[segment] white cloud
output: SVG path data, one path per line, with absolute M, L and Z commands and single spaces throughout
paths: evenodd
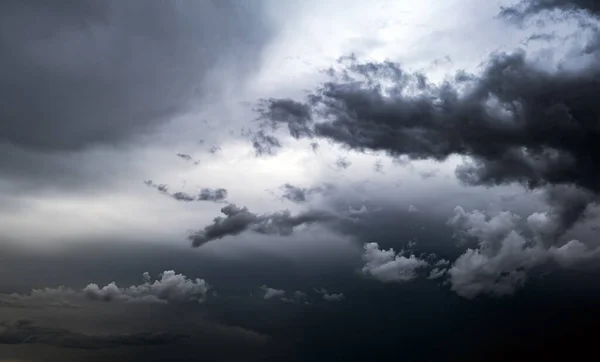
M 418 258 L 414 254 L 407 257 L 403 255 L 403 252 L 397 253 L 392 248 L 385 250 L 379 248 L 379 244 L 375 242 L 365 244 L 364 249 L 363 259 L 366 263 L 362 269 L 362 273 L 383 282 L 408 282 L 416 277 L 416 270 L 429 265 L 426 261 Z

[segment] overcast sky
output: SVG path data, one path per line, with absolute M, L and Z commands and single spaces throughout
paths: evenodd
M 600 301 L 599 274 L 600 120 L 600 6 L 593 0 L 375 0 L 220 0 L 6 1 L 0 7 L 0 361 L 204 361 L 471 360 L 560 360 L 586 353 L 600 315 L 594 306 Z

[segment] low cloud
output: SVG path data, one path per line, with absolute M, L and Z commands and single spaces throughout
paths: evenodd
M 193 302 L 200 303 L 205 301 L 211 287 L 203 278 L 190 279 L 182 274 L 178 274 L 172 270 L 167 270 L 160 274 L 158 279 L 153 281 L 147 272 L 143 274 L 143 283 L 126 287 L 119 287 L 114 281 L 102 287 L 94 283 L 89 284 L 80 291 L 62 286 L 55 288 L 34 289 L 28 294 L 6 294 L 0 295 L 0 300 L 9 305 L 28 307 L 51 307 L 78 308 L 85 300 L 92 301 L 134 303 L 155 303 L 160 304 Z
M 284 210 L 274 213 L 258 214 L 251 212 L 245 207 L 239 207 L 234 204 L 229 204 L 221 208 L 221 213 L 225 215 L 214 218 L 211 224 L 192 234 L 188 238 L 192 243 L 192 247 L 198 247 L 210 241 L 221 239 L 227 236 L 235 236 L 247 231 L 251 231 L 259 234 L 288 236 L 292 234 L 295 228 L 300 226 L 321 223 L 333 222 L 340 219 L 340 216 L 332 212 L 321 210 L 310 210 L 302 212 L 293 216 L 289 210 Z
M 264 299 L 281 298 L 285 295 L 285 291 L 280 289 L 276 289 L 265 286 L 267 285 L 262 285 L 261 288 L 265 293 L 263 297 Z
M 399 283 L 411 281 L 417 277 L 416 270 L 429 266 L 428 262 L 413 255 L 406 257 L 403 251 L 396 253 L 392 247 L 388 250 L 380 249 L 379 244 L 375 242 L 365 244 L 364 249 L 363 259 L 366 263 L 361 270 L 363 274 L 383 282 L 397 282 Z
M 318 290 L 314 290 L 319 294 L 321 294 L 324 300 L 328 302 L 339 302 L 345 299 L 345 297 L 343 293 L 329 293 L 326 289 L 322 288 Z
M 476 238 L 478 244 L 477 248 L 469 248 L 453 263 L 448 272 L 452 289 L 461 296 L 471 299 L 481 295 L 503 296 L 512 294 L 526 282 L 529 270 L 552 261 L 565 268 L 580 266 L 600 257 L 600 248 L 591 248 L 576 239 L 559 246 L 547 242 L 548 231 L 555 227 L 552 217 L 546 213 L 534 213 L 526 219 L 524 225 L 520 216 L 506 211 L 490 216 L 478 210 L 467 212 L 461 207 L 456 207 L 454 216 L 449 220 L 449 224 L 457 229 L 457 236 Z M 531 237 L 527 237 L 523 229 L 528 230 Z

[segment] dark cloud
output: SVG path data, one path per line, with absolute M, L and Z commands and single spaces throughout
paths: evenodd
M 259 131 L 252 133 L 252 144 L 254 149 L 257 156 L 270 155 L 276 154 L 278 149 L 282 147 L 281 142 L 276 137 L 272 135 L 266 134 L 264 130 L 259 130 Z
M 512 6 L 502 8 L 501 15 L 505 17 L 521 20 L 530 16 L 538 14 L 544 11 L 550 11 L 557 10 L 573 12 L 574 11 L 585 11 L 594 14 L 600 14 L 600 3 L 593 0 L 521 0 L 520 2 Z
M 600 116 L 600 108 L 596 100 L 599 90 L 600 68 L 595 64 L 580 70 L 559 69 L 555 71 L 545 70 L 528 59 L 522 50 L 509 54 L 496 54 L 491 56 L 480 76 L 461 73 L 439 85 L 433 84 L 422 74 L 407 72 L 394 62 L 360 63 L 353 56 L 341 60 L 341 71 L 330 70 L 331 79 L 309 94 L 305 103 L 286 99 L 263 100 L 259 118 L 269 127 L 285 124 L 293 137 L 324 138 L 357 151 L 381 151 L 395 158 L 406 157 L 412 160 L 428 159 L 442 161 L 453 155 L 463 155 L 471 158 L 456 169 L 456 174 L 466 185 L 491 185 L 519 183 L 529 188 L 539 188 L 551 185 L 572 185 L 596 194 L 600 193 L 600 173 L 597 166 L 600 162 L 600 152 L 596 140 L 600 134 L 597 120 Z
M 296 227 L 310 224 L 332 222 L 340 219 L 342 217 L 329 211 L 317 210 L 310 210 L 302 212 L 293 216 L 289 210 L 285 210 L 273 213 L 262 214 L 258 214 L 251 212 L 245 207 L 239 207 L 234 204 L 229 204 L 220 209 L 225 217 L 220 216 L 213 219 L 213 223 L 194 233 L 188 237 L 194 247 L 198 247 L 210 241 L 217 240 L 229 236 L 238 235 L 244 232 L 249 231 L 267 235 L 279 235 L 284 236 L 291 235 Z
M 199 201 L 208 201 L 219 202 L 223 201 L 228 197 L 228 193 L 226 189 L 222 188 L 210 189 L 212 188 L 203 188 L 200 192 L 198 198 Z
M 123 335 L 93 336 L 72 332 L 65 329 L 42 327 L 34 325 L 30 320 L 19 320 L 15 322 L 0 322 L 0 344 L 46 344 L 69 348 L 92 349 L 112 348 L 126 346 L 147 346 L 176 343 L 190 337 L 184 334 L 164 333 L 143 333 Z
M 263 16 L 262 1 L 251 5 L 234 1 L 208 1 L 175 3 L 159 1 L 79 1 L 75 4 L 63 1 L 52 2 L 8 0 L 0 5 L 0 52 L 4 55 L 0 61 L 0 73 L 3 80 L 0 86 L 0 110 L 2 140 L 16 145 L 38 150 L 70 150 L 83 148 L 91 144 L 118 142 L 145 131 L 177 114 L 187 111 L 204 90 L 209 72 L 219 63 L 236 62 L 236 71 L 245 72 L 255 66 L 263 46 L 270 36 L 267 19 Z
M 227 190 L 223 188 L 218 188 L 214 189 L 210 188 L 202 188 L 197 196 L 193 196 L 185 192 L 181 192 L 169 193 L 167 184 L 156 184 L 151 180 L 147 180 L 143 182 L 148 186 L 155 188 L 160 192 L 164 194 L 169 196 L 178 201 L 192 202 L 193 201 L 203 201 L 222 202 L 227 198 L 228 194 Z
M 326 193 L 333 189 L 333 185 L 328 184 L 307 188 L 295 186 L 286 182 L 281 188 L 283 192 L 282 198 L 286 199 L 295 203 L 304 203 L 308 201 L 313 195 Z

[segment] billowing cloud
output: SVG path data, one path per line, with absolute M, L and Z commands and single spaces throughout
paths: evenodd
M 417 277 L 416 271 L 421 268 L 428 266 L 428 262 L 413 255 L 407 257 L 403 255 L 403 252 L 396 253 L 393 248 L 386 250 L 380 249 L 379 244 L 375 242 L 364 244 L 364 249 L 363 260 L 366 262 L 361 271 L 365 275 L 384 282 L 406 282 L 412 280 Z
M 258 214 L 251 212 L 245 207 L 239 207 L 234 204 L 229 204 L 220 209 L 225 217 L 220 216 L 213 219 L 213 223 L 194 233 L 188 237 L 194 247 L 198 247 L 208 242 L 229 236 L 238 235 L 244 232 L 249 231 L 267 235 L 291 235 L 296 227 L 318 223 L 323 223 L 332 222 L 340 219 L 340 216 L 331 212 L 322 210 L 310 210 L 302 212 L 293 216 L 289 210 L 285 210 L 273 213 L 262 214 Z
M 123 288 L 112 282 L 102 287 L 94 283 L 89 284 L 81 290 L 63 287 L 52 288 L 34 289 L 28 294 L 16 294 L 0 295 L 0 300 L 15 306 L 34 307 L 54 307 L 77 308 L 78 304 L 86 300 L 95 301 L 137 303 L 135 302 L 167 304 L 166 303 L 204 302 L 211 287 L 203 278 L 190 279 L 182 274 L 178 274 L 172 270 L 167 270 L 160 274 L 159 279 L 153 281 L 148 273 L 143 274 L 144 283 Z
M 472 298 L 482 295 L 504 296 L 512 294 L 526 282 L 529 270 L 552 261 L 557 262 L 560 266 L 569 268 L 584 264 L 600 256 L 600 248 L 591 248 L 577 240 L 572 240 L 561 246 L 555 246 L 546 242 L 544 230 L 554 227 L 551 217 L 542 213 L 534 213 L 527 218 L 525 223 L 533 237 L 528 239 L 522 230 L 521 219 L 518 215 L 505 211 L 491 217 L 477 209 L 467 213 L 462 207 L 456 207 L 454 216 L 449 221 L 450 225 L 456 227 L 459 235 L 476 238 L 478 245 L 475 249 L 469 248 L 453 263 L 448 272 L 453 290 L 463 297 Z
M 341 58 L 338 66 L 329 70 L 330 79 L 309 93 L 305 101 L 286 99 L 266 99 L 258 106 L 259 118 L 264 121 L 265 129 L 286 126 L 291 136 L 297 138 L 326 139 L 351 150 L 383 152 L 394 158 L 443 161 L 454 155 L 467 156 L 464 163 L 455 169 L 457 177 L 467 185 L 493 185 L 518 183 L 530 188 L 569 185 L 589 191 L 596 195 L 600 193 L 598 164 L 600 160 L 596 139 L 600 134 L 595 122 L 600 113 L 596 95 L 599 91 L 597 79 L 600 75 L 600 69 L 594 61 L 578 67 L 562 66 L 552 70 L 528 56 L 523 50 L 492 54 L 479 75 L 460 71 L 439 84 L 432 82 L 422 73 L 409 72 L 396 62 L 360 62 L 353 56 Z M 580 48 L 581 57 L 586 56 Z

